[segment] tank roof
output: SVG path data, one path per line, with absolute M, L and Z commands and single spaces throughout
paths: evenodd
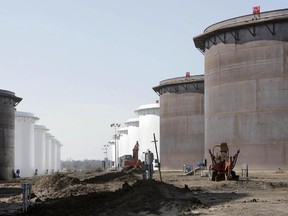
M 158 103 L 154 103 L 156 104 L 148 104 L 139 106 L 139 108 L 134 111 L 137 111 L 147 109 L 159 108 L 160 106 L 160 104 Z
M 125 123 L 126 125 L 126 123 L 139 122 L 139 118 L 132 118 L 128 119 Z
M 206 28 L 203 33 L 193 38 L 196 47 L 204 52 L 205 50 L 205 41 L 213 36 L 226 31 L 233 30 L 245 27 L 277 22 L 286 21 L 288 20 L 288 9 L 282 9 L 280 10 L 276 10 L 264 12 L 262 12 L 259 14 L 251 14 L 237 17 L 218 22 Z
M 183 87 L 187 92 L 189 91 L 193 91 L 190 89 L 197 90 L 198 90 L 199 85 L 203 85 L 204 87 L 204 75 L 193 75 L 195 76 L 183 77 L 179 77 L 168 79 L 161 81 L 159 85 L 152 88 L 158 95 L 160 95 L 167 92 L 181 93 L 180 92 L 178 87 L 181 86 L 181 88 Z M 190 86 L 194 86 L 192 88 L 188 87 Z
M 30 117 L 35 118 L 33 117 L 38 118 L 36 117 L 35 117 L 33 113 L 20 111 L 16 111 L 15 114 L 17 116 L 26 117 Z
M 15 102 L 15 107 L 20 101 L 21 103 L 22 98 L 15 96 L 15 93 L 7 90 L 4 90 L 0 89 L 0 96 L 10 98 L 14 100 Z
M 126 127 L 121 127 L 123 128 L 119 128 L 118 131 L 119 132 L 129 131 L 128 130 L 128 128 Z
M 159 86 L 168 85 L 181 84 L 185 83 L 198 82 L 204 82 L 204 75 L 193 75 L 195 76 L 185 77 L 187 76 L 181 77 L 177 77 L 164 80 L 160 82 Z
M 35 124 L 34 128 L 35 126 L 35 128 L 49 130 L 45 127 L 47 126 L 36 124 Z

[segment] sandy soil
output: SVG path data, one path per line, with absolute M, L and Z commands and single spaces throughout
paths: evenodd
M 238 181 L 228 181 L 214 182 L 208 181 L 208 177 L 202 177 L 198 174 L 191 176 L 186 176 L 181 172 L 162 172 L 162 178 L 163 182 L 160 182 L 158 171 L 154 175 L 154 180 L 144 181 L 141 178 L 141 174 L 118 172 L 84 172 L 65 174 L 56 174 L 34 179 L 23 179 L 17 182 L 4 183 L 0 183 L 0 215 L 100 215 L 104 216 L 117 215 L 123 216 L 146 215 L 150 216 L 157 215 L 252 215 L 288 215 L 288 172 L 278 171 L 269 171 L 265 172 L 255 172 L 249 173 L 249 179 L 241 179 Z M 32 204 L 27 213 L 21 213 L 22 206 L 21 201 L 22 197 L 21 192 L 21 182 L 31 182 L 33 186 Z

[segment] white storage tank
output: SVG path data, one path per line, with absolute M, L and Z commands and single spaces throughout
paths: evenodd
M 120 157 L 124 155 L 132 154 L 132 149 L 129 149 L 128 142 L 128 128 L 126 127 L 124 128 L 120 128 L 118 131 L 119 134 L 118 149 L 119 150 L 118 157 Z
M 39 118 L 35 117 L 33 113 L 16 111 L 15 114 L 15 163 L 14 167 L 15 171 L 20 170 L 20 177 L 33 177 L 35 172 L 34 161 L 34 130 L 35 122 L 39 120 Z
M 61 149 L 62 145 L 58 140 L 56 147 L 56 171 L 59 172 L 61 171 Z
M 153 135 L 154 133 L 157 141 L 157 147 L 159 159 L 160 161 L 160 138 L 159 134 L 160 126 L 160 107 L 159 103 L 154 103 L 156 104 L 152 104 L 144 105 L 140 106 L 135 112 L 139 117 L 139 147 L 140 161 L 144 161 L 145 158 L 143 158 L 143 152 L 145 152 L 149 149 L 154 155 L 154 159 L 158 158 L 157 157 L 155 146 L 155 143 L 151 141 L 153 141 Z
M 131 153 L 132 155 L 133 149 L 137 141 L 139 142 L 139 119 L 137 118 L 132 118 L 130 119 L 129 119 L 124 123 L 128 129 L 128 142 L 127 149 L 131 149 Z M 138 156 L 139 160 L 140 158 L 140 153 Z
M 58 140 L 53 137 L 51 140 L 51 173 L 55 173 L 53 172 L 57 171 L 56 165 L 57 155 L 56 151 L 57 151 L 56 147 Z
M 35 125 L 34 130 L 34 142 L 35 150 L 34 148 L 35 157 L 34 155 L 35 170 L 37 169 L 38 176 L 39 175 L 44 175 L 45 173 L 45 141 L 47 128 L 45 126 L 41 125 Z
M 114 167 L 115 169 L 115 140 L 111 140 L 110 142 L 109 140 L 109 145 L 107 149 L 107 154 L 108 160 L 112 161 L 111 162 L 110 166 L 111 168 Z
M 53 136 L 50 133 L 46 132 L 45 143 L 45 174 L 47 174 L 51 173 L 51 150 L 52 140 Z

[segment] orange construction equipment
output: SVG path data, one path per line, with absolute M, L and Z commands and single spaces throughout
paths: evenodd
M 141 169 L 141 162 L 138 158 L 139 145 L 138 141 L 137 141 L 133 149 L 133 156 L 131 155 L 125 155 L 119 158 L 119 160 L 120 166 L 123 171 L 125 171 L 133 169 Z
M 212 161 L 212 165 L 209 166 L 209 180 L 215 181 L 228 180 L 239 180 L 239 176 L 237 176 L 233 170 L 234 166 L 235 167 L 240 150 L 238 150 L 236 154 L 233 157 L 229 155 L 229 149 L 227 143 L 222 143 L 219 145 L 215 145 L 213 148 L 213 153 L 209 148 L 209 153 L 211 157 Z M 217 154 L 216 151 L 216 147 L 218 150 Z

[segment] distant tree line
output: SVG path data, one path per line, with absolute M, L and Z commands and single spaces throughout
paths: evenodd
M 62 170 L 71 171 L 94 171 L 102 168 L 102 161 L 100 160 L 76 160 L 68 159 L 70 160 L 62 161 L 61 162 L 61 166 Z

